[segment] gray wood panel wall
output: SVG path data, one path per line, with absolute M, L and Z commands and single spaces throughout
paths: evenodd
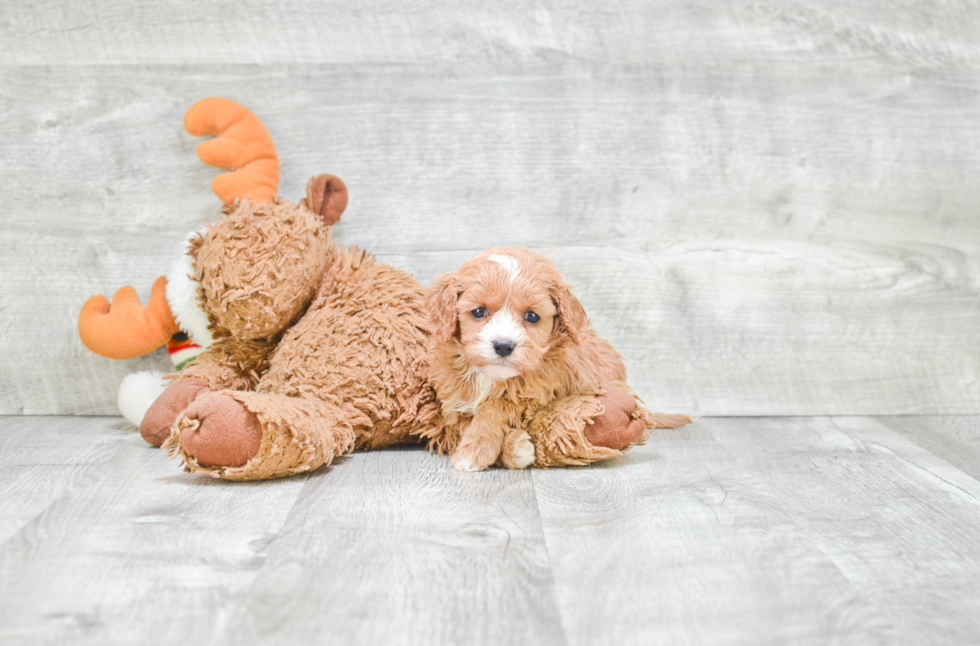
M 362 246 L 428 282 L 486 246 L 523 244 L 555 257 L 600 330 L 624 352 L 635 387 L 654 408 L 715 415 L 980 413 L 980 4 L 918 1 L 725 3 L 666 0 L 602 2 L 278 2 L 220 3 L 38 0 L 0 4 L 0 172 L 4 205 L 0 245 L 0 414 L 115 414 L 115 387 L 130 370 L 169 367 L 164 353 L 118 363 L 90 354 L 77 339 L 74 322 L 85 298 L 133 283 L 145 298 L 191 228 L 220 214 L 209 184 L 215 172 L 199 162 L 180 119 L 196 99 L 219 94 L 250 105 L 270 127 L 283 160 L 282 194 L 299 198 L 309 175 L 333 171 L 350 186 L 351 204 L 334 236 L 343 243 Z

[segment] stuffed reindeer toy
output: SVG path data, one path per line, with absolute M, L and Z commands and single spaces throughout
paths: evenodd
M 203 162 L 233 171 L 216 177 L 212 188 L 224 203 L 224 217 L 189 237 L 185 254 L 166 277 L 157 280 L 148 305 L 143 308 L 131 287 L 121 289 L 110 304 L 105 297 L 94 297 L 82 307 L 78 330 L 87 347 L 104 356 L 121 358 L 150 352 L 183 329 L 204 349 L 179 372 L 166 376 L 170 383 L 141 418 L 140 431 L 146 441 L 183 460 L 186 470 L 234 480 L 274 478 L 310 471 L 353 449 L 374 449 L 399 444 L 425 443 L 432 450 L 451 453 L 458 446 L 457 417 L 448 426 L 429 375 L 434 343 L 424 302 L 426 289 L 408 273 L 378 262 L 366 251 L 333 243 L 330 230 L 347 207 L 347 189 L 338 178 L 324 174 L 309 180 L 306 198 L 295 203 L 278 196 L 279 161 L 269 132 L 251 111 L 227 99 L 212 98 L 199 101 L 186 113 L 185 128 L 195 136 L 214 136 L 197 148 Z M 599 391 L 581 394 L 589 405 L 579 406 L 573 434 L 565 438 L 547 434 L 534 465 L 579 464 L 612 457 L 644 434 L 608 432 L 590 442 L 586 427 L 629 426 L 636 404 L 632 397 L 604 401 Z M 555 411 L 544 411 L 536 423 L 548 427 L 546 417 Z

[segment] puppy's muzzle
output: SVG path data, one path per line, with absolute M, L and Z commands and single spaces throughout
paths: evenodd
M 496 340 L 491 344 L 496 354 L 501 357 L 506 357 L 512 354 L 516 346 L 514 342 L 510 340 Z

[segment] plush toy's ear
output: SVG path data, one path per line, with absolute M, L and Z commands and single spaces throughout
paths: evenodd
M 552 295 L 557 307 L 559 318 L 559 332 L 567 335 L 573 343 L 578 343 L 588 327 L 588 319 L 583 305 L 571 292 L 564 280 L 559 278 L 555 283 L 552 291 Z
M 455 273 L 441 274 L 436 278 L 426 297 L 425 303 L 427 310 L 432 336 L 437 343 L 447 343 L 452 340 L 456 333 L 458 324 L 458 316 L 457 307 L 459 294 Z
M 310 179 L 307 185 L 305 205 L 315 214 L 320 216 L 326 226 L 330 226 L 339 221 L 348 203 L 348 194 L 346 186 L 338 177 L 328 174 L 322 174 Z
M 226 204 L 232 204 L 238 199 L 249 199 L 256 204 L 271 203 L 278 191 L 279 175 L 279 160 L 273 140 L 269 132 L 259 118 L 247 108 L 233 101 L 215 96 L 198 101 L 186 113 L 184 119 L 185 129 L 194 136 L 214 136 L 197 147 L 197 154 L 204 163 L 232 171 L 218 175 L 212 182 L 212 187 L 217 196 Z
M 141 303 L 135 289 L 130 286 L 121 287 L 113 297 L 111 305 L 106 297 L 101 295 L 90 297 L 82 307 L 78 321 L 78 329 L 81 340 L 92 351 L 102 356 L 113 359 L 127 359 L 141 356 L 163 345 L 179 330 L 166 299 L 166 277 L 160 277 L 154 283 L 149 303 L 144 307 Z

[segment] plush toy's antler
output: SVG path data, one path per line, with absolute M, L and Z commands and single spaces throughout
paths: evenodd
M 163 345 L 179 330 L 166 299 L 166 278 L 161 276 L 154 283 L 149 303 L 144 307 L 141 303 L 135 289 L 130 286 L 121 287 L 114 295 L 111 306 L 105 296 L 99 295 L 89 298 L 82 307 L 78 322 L 79 335 L 84 344 L 95 353 L 111 359 L 128 359 L 143 355 Z
M 184 119 L 185 128 L 191 135 L 216 137 L 197 146 L 197 154 L 204 163 L 233 171 L 218 176 L 213 180 L 212 187 L 217 196 L 226 204 L 233 204 L 235 200 L 248 198 L 254 203 L 270 203 L 278 192 L 279 174 L 279 160 L 272 137 L 259 118 L 247 108 L 231 100 L 215 97 L 199 100 L 187 112 Z
M 198 156 L 207 164 L 231 170 L 215 178 L 211 188 L 224 203 L 232 204 L 238 199 L 249 199 L 254 203 L 270 203 L 278 192 L 279 161 L 271 135 L 256 115 L 242 105 L 227 99 L 212 97 L 197 102 L 185 113 L 184 126 L 191 135 L 216 137 L 200 144 L 197 149 Z M 132 286 L 123 287 L 115 293 L 111 305 L 104 295 L 93 296 L 83 305 L 78 322 L 79 336 L 89 349 L 102 356 L 114 359 L 134 358 L 150 352 L 167 343 L 173 335 L 180 331 L 166 298 L 166 277 L 160 277 L 153 285 L 150 301 L 144 308 Z M 324 188 L 322 203 L 335 206 L 340 198 Z

